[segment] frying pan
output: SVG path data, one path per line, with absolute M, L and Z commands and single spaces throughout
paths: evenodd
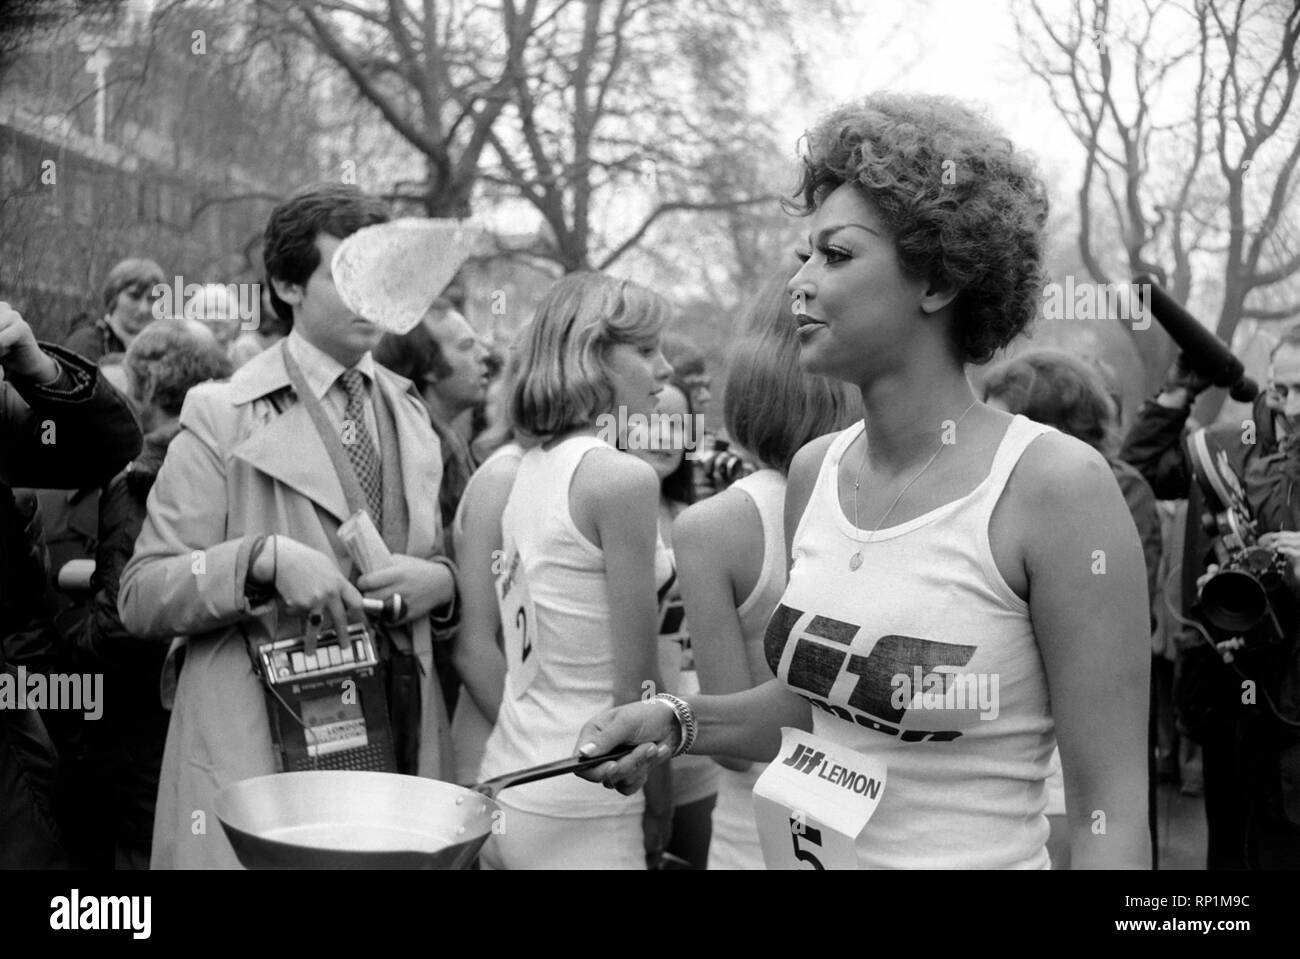
M 490 834 L 500 808 L 494 798 L 504 788 L 587 769 L 627 755 L 634 747 L 627 746 L 595 757 L 573 757 L 507 774 L 467 787 L 421 777 L 379 772 L 341 771 L 305 771 L 274 774 L 239 781 L 222 789 L 213 800 L 215 812 L 240 862 L 247 868 L 402 869 L 464 870 L 472 863 Z

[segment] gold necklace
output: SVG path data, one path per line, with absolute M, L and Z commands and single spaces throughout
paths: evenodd
M 865 541 L 859 540 L 860 528 L 858 520 L 858 492 L 860 487 L 862 472 L 866 462 L 865 431 L 864 426 L 864 452 L 854 484 L 854 520 L 855 538 L 858 548 L 849 561 L 850 571 L 857 571 L 863 563 L 862 547 L 871 542 L 876 534 L 910 487 L 916 482 L 933 463 L 946 445 L 943 441 L 920 471 L 905 485 Z M 954 425 L 954 432 L 978 401 L 974 400 L 963 412 Z

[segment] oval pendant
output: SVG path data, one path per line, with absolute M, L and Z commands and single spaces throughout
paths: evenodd
M 855 571 L 859 569 L 862 563 L 862 555 L 860 551 L 854 553 L 849 562 L 849 567 L 851 571 Z

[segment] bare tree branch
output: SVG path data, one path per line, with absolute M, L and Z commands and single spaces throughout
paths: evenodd
M 1241 313 L 1241 317 L 1265 321 L 1288 320 L 1300 317 L 1300 302 L 1297 302 L 1288 307 L 1280 309 L 1272 309 L 1244 308 Z
M 671 212 L 689 210 L 697 211 L 733 209 L 776 201 L 778 197 L 769 195 L 714 202 L 702 202 L 672 201 L 659 204 L 626 239 L 603 259 L 597 269 L 605 270 L 641 240 L 657 220 Z

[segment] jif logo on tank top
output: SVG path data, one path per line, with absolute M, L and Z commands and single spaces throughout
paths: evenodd
M 769 666 L 780 679 L 816 707 L 843 720 L 907 742 L 946 742 L 958 739 L 975 720 L 997 718 L 997 678 L 978 674 L 961 672 L 977 651 L 977 647 L 902 635 L 882 635 L 871 644 L 860 636 L 861 626 L 834 617 L 810 613 L 781 602 L 771 616 L 765 634 L 765 653 Z

